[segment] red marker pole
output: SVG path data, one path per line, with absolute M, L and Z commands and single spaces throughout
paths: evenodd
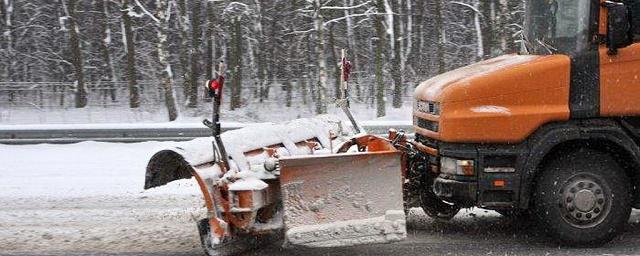
M 212 130 L 212 135 L 215 141 L 213 146 L 214 154 L 214 158 L 218 157 L 215 162 L 223 163 L 223 172 L 229 167 L 227 159 L 227 155 L 226 150 L 220 136 L 221 135 L 220 112 L 220 106 L 221 108 L 223 90 L 225 78 L 224 77 L 224 72 L 225 66 L 222 60 L 219 65 L 218 75 L 216 79 L 210 80 L 206 83 L 206 88 L 210 97 L 213 97 L 212 121 L 204 120 L 203 123 Z
M 342 48 L 341 55 L 342 59 L 341 60 L 341 78 L 342 98 L 346 101 L 345 106 L 350 107 L 348 91 L 348 80 L 350 75 L 351 69 L 352 66 L 350 61 L 347 60 L 346 55 L 346 50 Z
M 351 62 L 347 60 L 346 55 L 346 50 L 342 48 L 341 56 L 342 54 L 341 69 L 341 84 L 342 92 L 341 99 L 337 100 L 338 104 L 343 110 L 351 122 L 356 133 L 360 133 L 364 132 L 364 131 L 355 119 L 352 114 L 350 110 L 350 105 L 348 91 L 348 81 L 352 67 Z

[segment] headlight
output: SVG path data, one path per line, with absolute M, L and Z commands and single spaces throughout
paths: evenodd
M 446 174 L 454 175 L 471 176 L 475 176 L 474 167 L 474 160 L 460 160 L 446 157 L 442 157 L 440 161 L 440 172 Z

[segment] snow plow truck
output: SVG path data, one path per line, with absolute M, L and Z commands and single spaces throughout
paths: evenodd
M 202 243 L 208 255 L 232 254 L 273 238 L 284 237 L 284 246 L 326 247 L 395 242 L 406 238 L 405 209 L 421 206 L 433 218 L 450 219 L 462 208 L 477 207 L 494 210 L 506 215 L 531 215 L 551 235 L 564 244 L 593 246 L 606 243 L 622 232 L 633 208 L 640 208 L 640 33 L 640 1 L 564 0 L 527 0 L 521 52 L 484 61 L 437 76 L 420 84 L 416 89 L 413 116 L 415 137 L 411 139 L 404 131 L 390 130 L 387 136 L 368 134 L 360 128 L 348 110 L 348 100 L 341 104 L 352 124 L 328 116 L 294 121 L 288 123 L 252 126 L 219 135 L 219 114 L 206 123 L 213 131 L 213 136 L 179 144 L 155 154 L 148 164 L 145 188 L 160 186 L 174 180 L 194 177 L 203 193 L 208 215 L 198 223 Z M 218 109 L 224 78 L 220 76 L 206 84 Z

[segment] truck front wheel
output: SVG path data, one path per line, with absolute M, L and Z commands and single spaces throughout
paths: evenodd
M 534 206 L 533 210 L 536 218 L 549 233 L 565 244 L 580 246 L 596 246 L 606 243 L 622 232 L 630 216 L 631 208 L 630 184 L 624 171 L 610 155 L 598 151 L 587 149 L 578 149 L 568 154 L 562 154 L 547 162 L 543 171 L 537 182 L 534 197 Z
M 445 202 L 438 198 L 435 194 L 431 189 L 431 186 L 428 186 L 429 190 L 422 192 L 420 197 L 421 203 L 422 208 L 427 215 L 432 218 L 439 221 L 448 221 L 452 219 L 461 209 L 459 206 Z

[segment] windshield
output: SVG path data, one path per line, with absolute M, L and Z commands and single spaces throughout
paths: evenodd
M 533 54 L 540 54 L 544 55 L 548 54 L 559 53 L 571 54 L 583 51 L 589 49 L 590 45 L 589 41 L 590 11 L 591 1 L 583 0 L 528 0 L 526 6 L 526 12 L 523 44 L 524 43 L 527 51 Z

